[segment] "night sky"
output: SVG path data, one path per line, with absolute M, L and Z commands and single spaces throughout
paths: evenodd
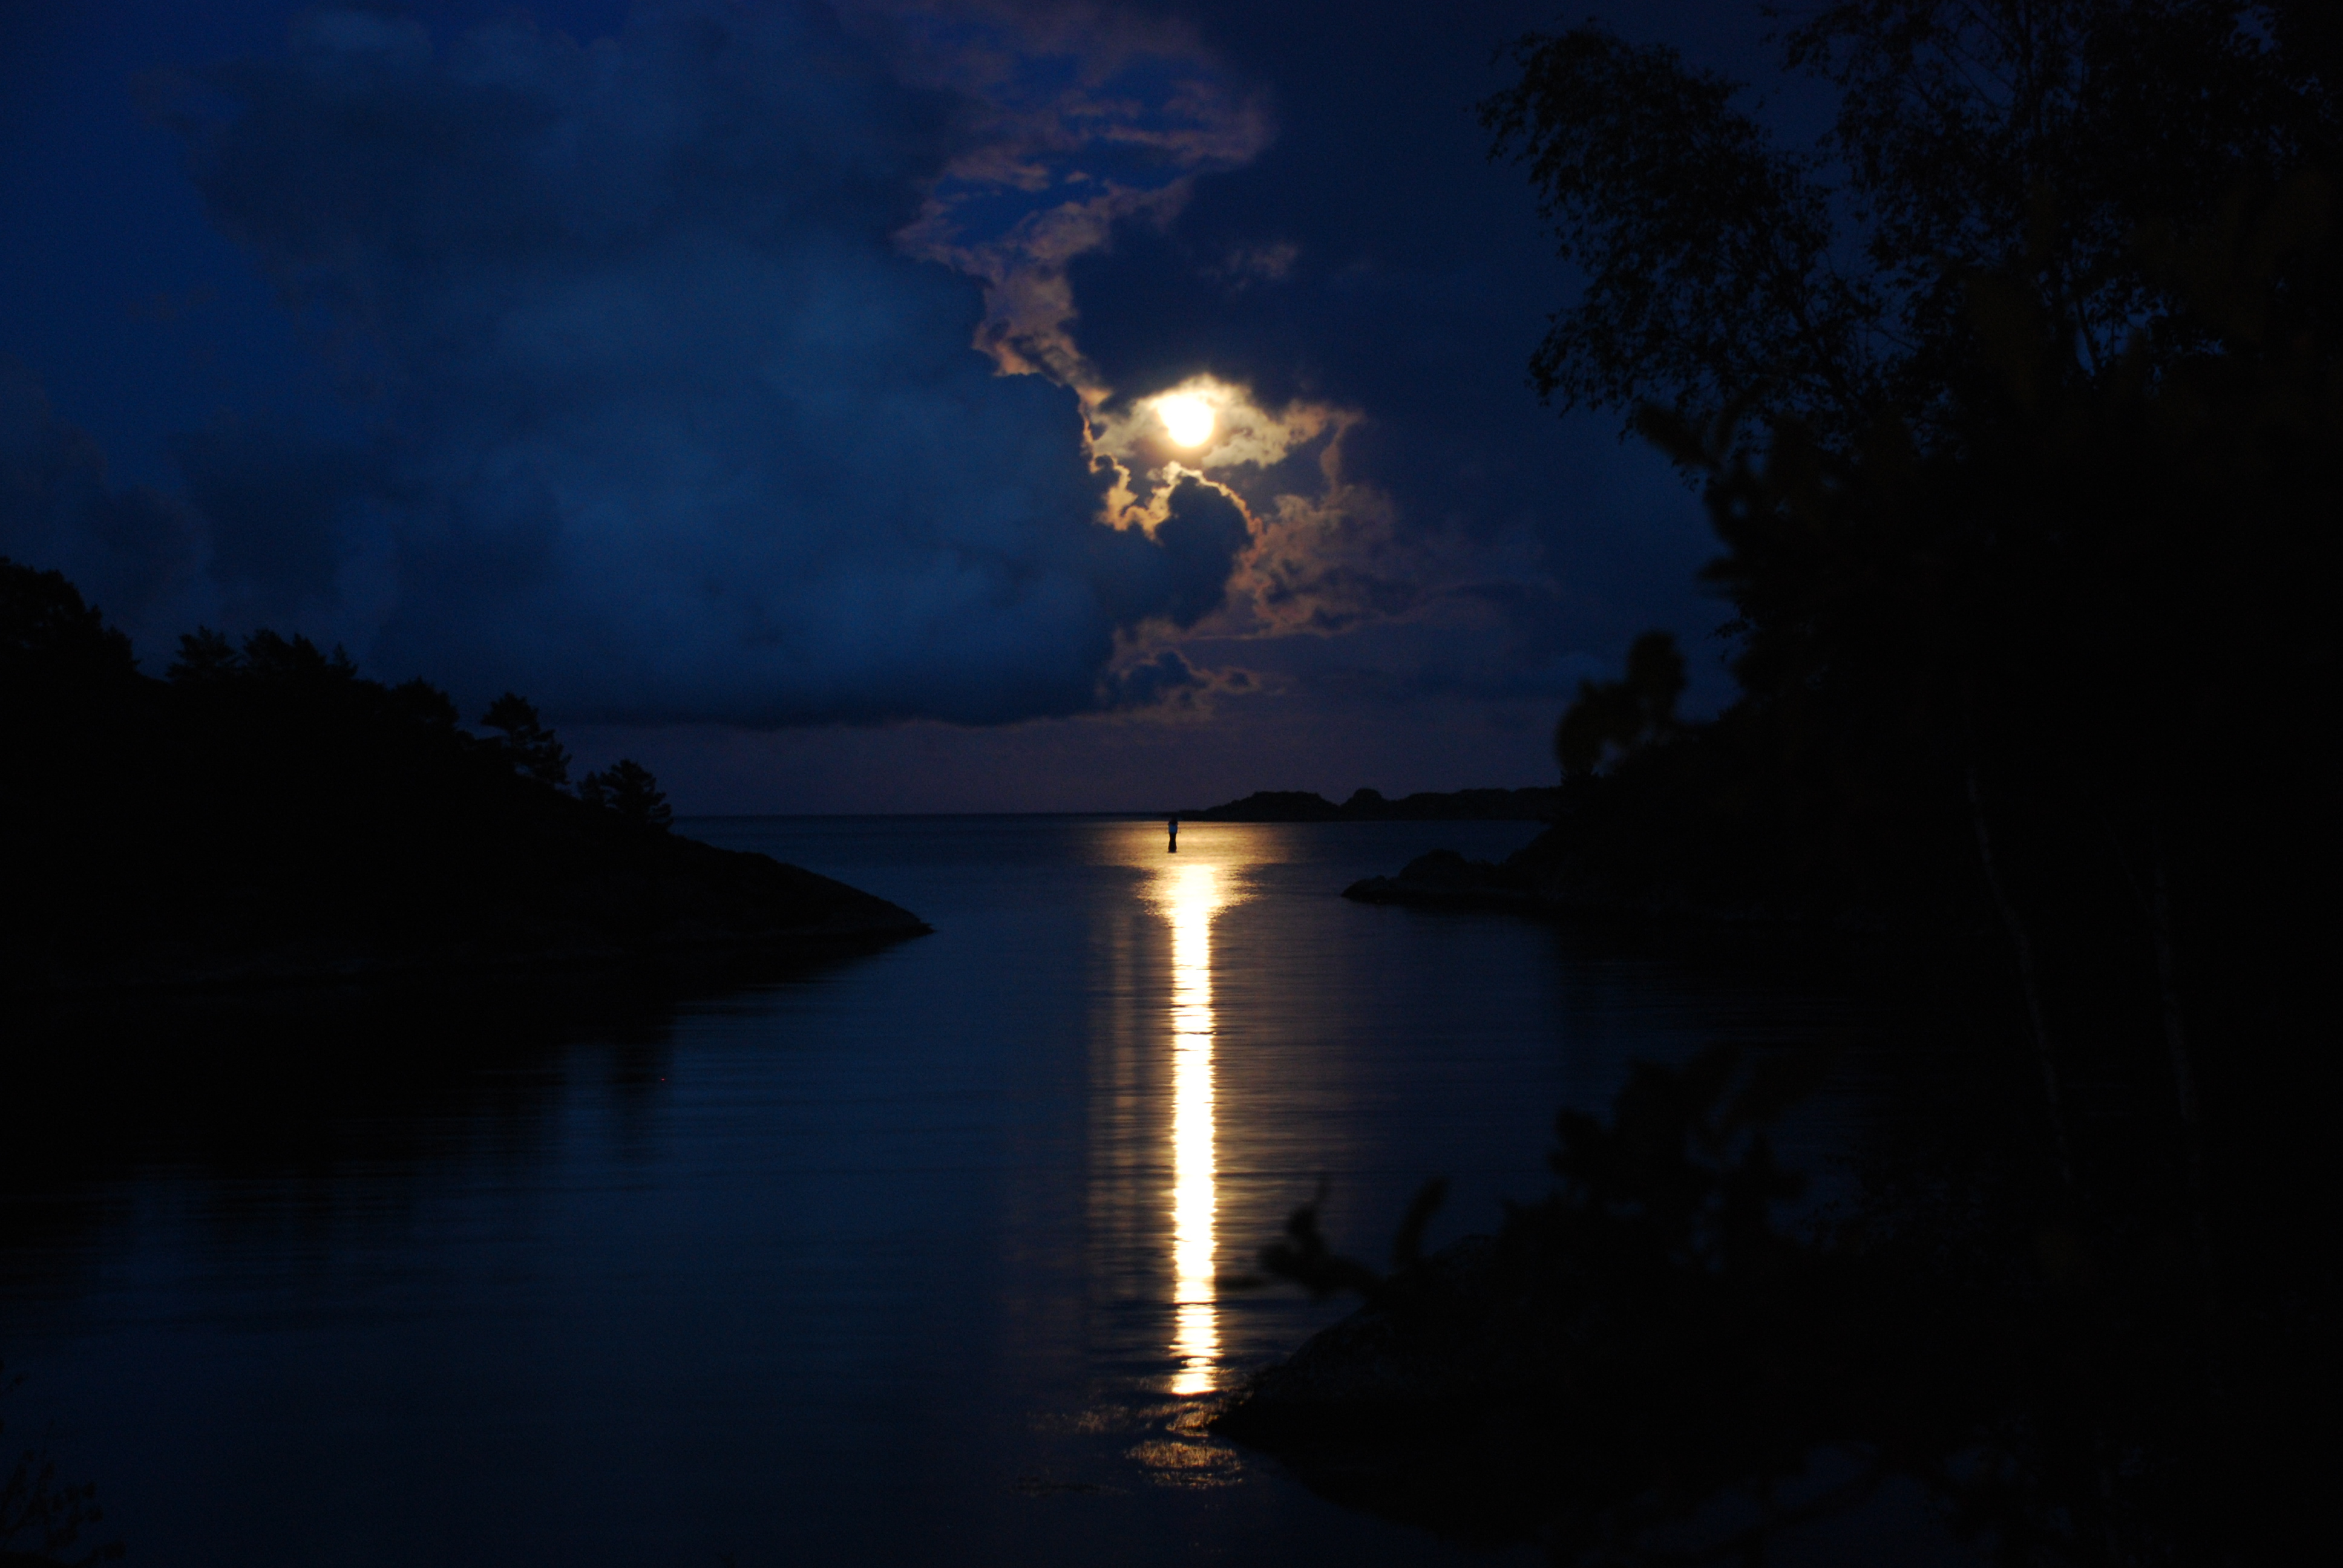
M 1142 809 L 1200 805 L 1261 789 L 1406 790 L 1550 782 L 1550 726 L 1581 677 L 1609 673 L 1638 630 L 1672 627 L 1694 651 L 1696 705 L 1720 699 L 1718 605 L 1692 578 L 1712 548 L 1694 494 L 1608 413 L 1559 418 L 1523 385 L 1527 356 L 1573 288 L 1518 168 L 1491 164 L 1473 106 L 1505 79 L 1494 48 L 1560 16 L 1544 5 L 1012 0 L 726 0 L 351 5 L 0 1 L 0 554 L 70 575 L 161 673 L 182 630 L 269 626 L 345 646 L 368 675 L 445 685 L 470 716 L 507 688 L 532 697 L 587 765 L 639 757 L 685 811 Z M 1739 75 L 1762 68 L 1755 5 L 1608 6 L 1595 13 Z M 1175 446 L 1163 397 L 1210 406 L 1211 439 Z

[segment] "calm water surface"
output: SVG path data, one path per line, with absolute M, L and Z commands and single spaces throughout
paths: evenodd
M 66 1471 L 96 1481 L 133 1563 L 208 1565 L 890 1562 L 1491 1561 L 1319 1502 L 1268 1464 L 1195 1430 L 1209 1399 L 1342 1311 L 1225 1282 L 1323 1179 L 1337 1240 L 1375 1256 L 1407 1195 L 1429 1173 L 1453 1181 L 1436 1241 L 1492 1224 L 1499 1194 L 1536 1192 L 1555 1107 L 1603 1107 L 1634 1058 L 1676 1060 L 1710 1040 L 1787 1040 L 1843 1027 L 1848 1009 L 1760 964 L 1725 969 L 1507 919 L 1352 905 L 1338 890 L 1437 844 L 1499 856 L 1531 836 L 1523 824 L 1189 825 L 1170 857 L 1161 824 L 1095 819 L 699 819 L 689 832 L 827 871 L 919 911 L 937 933 L 818 973 L 683 1003 L 622 1002 L 584 982 L 546 995 L 57 1024 L 40 1038 L 84 1064 L 17 1087 L 0 1173 L 0 1356 L 30 1380 L 7 1401 L 11 1441 L 55 1418 Z M 1827 1104 L 1790 1136 L 1812 1158 L 1837 1133 Z

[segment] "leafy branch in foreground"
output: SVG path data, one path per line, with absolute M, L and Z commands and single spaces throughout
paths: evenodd
M 1419 1192 L 1400 1229 L 1388 1274 L 1334 1251 L 1319 1229 L 1320 1200 L 1297 1211 L 1261 1266 L 1318 1294 L 1355 1292 L 1368 1307 L 1263 1377 L 1219 1418 L 1221 1431 L 1282 1453 L 1308 1478 L 1373 1476 L 1353 1500 L 1472 1538 L 1544 1540 L 1561 1561 L 1627 1549 L 1653 1529 L 1684 1523 L 1726 1491 L 1782 1503 L 1817 1443 L 1852 1434 L 1848 1383 L 1825 1286 L 1838 1261 L 1829 1249 L 1779 1229 L 1772 1211 L 1801 1186 L 1775 1162 L 1762 1124 L 1819 1069 L 1817 1058 L 1793 1052 L 1749 1062 L 1721 1048 L 1678 1070 L 1637 1065 L 1607 1122 L 1569 1111 L 1556 1118 L 1555 1189 L 1540 1201 L 1508 1205 L 1498 1233 L 1422 1257 L 1421 1238 L 1444 1191 L 1436 1181 Z
M 1355 1292 L 1367 1304 L 1252 1383 L 1215 1422 L 1222 1433 L 1277 1454 L 1329 1496 L 1469 1540 L 1539 1543 L 1556 1563 L 1758 1561 L 1771 1543 L 1827 1515 L 1865 1506 L 1896 1478 L 1930 1500 L 1930 1513 L 2007 1561 L 2097 1564 L 2200 1555 L 2232 1527 L 2176 1450 L 2204 1441 L 2204 1386 L 2172 1370 L 2200 1352 L 2203 1322 L 2187 1268 L 2172 1266 L 2164 1237 L 2124 1238 L 2083 1224 L 2057 1192 L 1989 1158 L 1946 1165 L 1905 1151 L 1872 1169 L 1852 1198 L 1801 1226 L 1777 1218 L 1802 1183 L 1775 1161 L 1764 1128 L 1820 1077 L 1826 1057 L 1803 1050 L 1750 1058 L 1718 1048 L 1677 1069 L 1636 1066 L 1606 1121 L 1567 1111 L 1558 1118 L 1548 1195 L 1506 1207 L 1497 1232 L 1414 1257 L 1436 1189 L 1418 1195 L 1388 1274 L 1335 1251 L 1308 1204 L 1261 1260 L 1266 1271 L 1320 1293 Z
M 1745 86 L 1658 45 L 1631 45 L 1598 24 L 1523 36 L 1503 52 L 1518 75 L 1480 106 L 1494 156 L 1523 165 L 1558 248 L 1584 279 L 1576 299 L 1556 312 L 1529 368 L 1532 386 L 1564 409 L 1667 407 L 1699 423 L 1738 409 L 1748 437 L 1788 417 L 1835 449 L 1885 409 L 1929 421 L 1972 358 L 1965 280 L 1985 273 L 2011 277 L 2049 324 L 2066 366 L 2098 376 L 2143 332 L 2166 355 L 2202 346 L 2163 280 L 2143 266 L 2133 238 L 2150 223 L 2203 224 L 2237 187 L 2334 151 L 2332 30 L 2311 25 L 2310 6 L 2223 0 L 1846 0 L 1815 9 L 1775 38 L 1785 74 L 1817 80 L 1835 98 L 1830 127 L 1809 147 L 1785 146 Z
M 55 1462 L 45 1441 L 20 1451 L 0 1485 L 0 1564 L 11 1568 L 86 1568 L 122 1558 L 126 1550 L 119 1541 L 91 1547 L 80 1547 L 83 1531 L 104 1521 L 94 1483 L 59 1483 Z M 7 1378 L 0 1362 L 0 1394 L 21 1385 L 22 1378 Z

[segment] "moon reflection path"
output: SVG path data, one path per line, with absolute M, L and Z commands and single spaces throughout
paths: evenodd
M 1216 1149 L 1213 1050 L 1215 1030 L 1210 929 L 1215 913 L 1227 902 L 1219 868 L 1192 862 L 1161 871 L 1156 894 L 1172 930 L 1172 1189 L 1174 1325 L 1172 1355 L 1177 1366 L 1171 1391 L 1182 1395 L 1212 1392 L 1221 1350 L 1215 1294 Z

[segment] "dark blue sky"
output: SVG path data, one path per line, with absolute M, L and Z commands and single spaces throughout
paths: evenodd
M 1550 723 L 1581 676 L 1609 671 L 1637 630 L 1665 624 L 1692 642 L 1707 700 L 1724 690 L 1708 631 L 1725 614 L 1692 586 L 1710 544 L 1692 494 L 1605 416 L 1558 419 L 1523 386 L 1526 356 L 1570 287 L 1518 170 L 1488 163 L 1472 105 L 1503 80 L 1492 51 L 1552 13 L 1523 5 L 1047 4 L 1038 0 L 809 0 L 302 5 L 0 3 L 0 553 L 73 575 L 160 669 L 182 629 L 269 625 L 344 643 L 371 674 L 445 684 L 470 711 L 507 687 L 533 696 L 588 761 L 639 756 L 686 810 L 1155 809 L 1268 788 L 1409 789 L 1546 781 Z M 1620 30 L 1746 73 L 1764 29 L 1754 5 L 1611 6 Z M 1211 443 L 1172 447 L 1153 399 L 1180 389 L 1215 408 Z

